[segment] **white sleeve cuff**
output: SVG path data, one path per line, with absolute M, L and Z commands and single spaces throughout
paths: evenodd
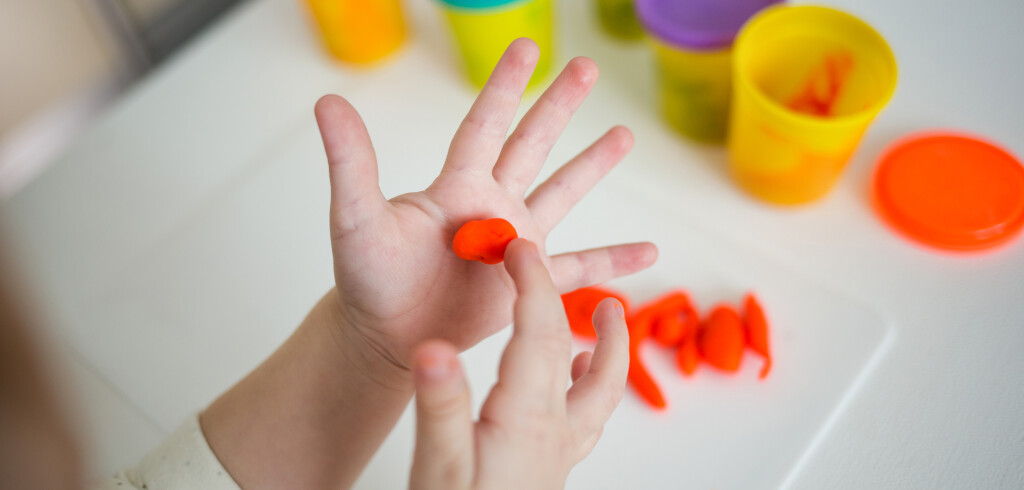
M 198 414 L 193 414 L 139 464 L 112 477 L 96 482 L 90 487 L 95 490 L 118 490 L 137 489 L 158 490 L 199 489 L 222 490 L 241 490 L 217 459 L 208 444 L 199 424 Z

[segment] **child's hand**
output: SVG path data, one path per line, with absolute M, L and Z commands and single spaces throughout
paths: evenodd
M 513 283 L 502 268 L 458 259 L 449 246 L 456 230 L 467 220 L 497 217 L 508 219 L 521 236 L 541 246 L 540 256 L 550 269 L 557 291 L 565 292 L 635 272 L 653 263 L 657 250 L 649 243 L 625 245 L 550 257 L 542 251 L 546 235 L 584 194 L 632 148 L 632 134 L 623 127 L 613 128 L 526 197 L 526 193 L 554 143 L 597 79 L 597 66 L 587 58 L 574 58 L 525 116 L 506 142 L 506 135 L 539 54 L 533 42 L 522 38 L 509 47 L 454 137 L 442 172 L 426 190 L 385 200 L 378 187 L 376 160 L 366 129 L 354 108 L 339 96 L 326 96 L 317 103 L 316 113 L 329 163 L 332 193 L 331 232 L 340 317 L 345 325 L 337 329 L 341 344 L 355 344 L 403 369 L 408 368 L 412 347 L 429 338 L 445 339 L 462 351 L 509 324 L 514 296 Z
M 421 419 L 416 482 L 448 488 L 445 474 L 429 473 L 439 467 L 453 468 L 454 482 L 466 487 L 470 470 L 489 481 L 527 488 L 562 484 L 569 468 L 590 449 L 624 387 L 628 351 L 625 326 L 611 304 L 602 304 L 597 316 L 598 332 L 604 332 L 588 372 L 564 394 L 569 352 L 569 332 L 556 290 L 565 292 L 639 270 L 652 264 L 657 252 L 649 242 L 550 257 L 542 249 L 546 235 L 604 174 L 628 152 L 633 140 L 626 128 L 614 128 L 525 197 L 552 146 L 598 77 L 593 61 L 575 58 L 505 140 L 522 92 L 538 59 L 538 48 L 529 40 L 517 40 L 509 48 L 454 137 L 442 172 L 427 190 L 385 200 L 378 187 L 376 160 L 366 129 L 354 109 L 338 96 L 326 96 L 317 103 L 316 113 L 329 163 L 331 188 L 330 224 L 336 284 L 289 338 L 270 358 L 212 404 L 199 419 L 210 446 L 235 481 L 245 488 L 349 488 L 403 412 L 413 392 L 412 349 L 427 339 L 442 339 L 421 350 L 419 367 L 434 351 L 444 361 L 509 324 L 518 283 L 517 329 L 503 361 L 500 380 L 476 428 L 479 440 L 474 447 L 467 402 L 453 401 L 450 421 L 436 401 L 454 390 L 458 370 L 429 383 L 421 376 L 421 415 Z M 521 236 L 541 246 L 539 251 L 519 240 L 509 247 L 508 275 L 502 267 L 458 259 L 450 246 L 456 230 L 466 221 L 494 217 L 508 219 Z M 574 362 L 575 379 L 591 364 L 589 354 Z M 435 455 L 420 456 L 427 444 L 440 448 Z M 458 443 L 455 454 L 445 449 L 446 437 Z
M 472 419 L 469 391 L 453 346 L 446 342 L 431 340 L 419 346 L 413 355 L 417 413 L 417 437 L 410 487 L 420 489 L 517 488 L 563 488 L 568 471 L 591 451 L 624 390 L 628 368 L 628 335 L 621 304 L 610 298 L 600 303 L 593 318 L 599 340 L 593 355 L 582 353 L 571 366 L 572 388 L 565 391 L 570 369 L 570 332 L 560 298 L 535 246 L 518 238 L 508 247 L 505 264 L 518 289 L 513 335 L 501 360 L 498 382 L 488 397 L 475 424 Z

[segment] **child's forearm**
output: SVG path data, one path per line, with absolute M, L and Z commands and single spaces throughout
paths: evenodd
M 385 359 L 369 346 L 357 344 L 366 341 L 348 331 L 341 314 L 336 291 L 332 290 L 320 301 L 290 338 L 266 361 L 212 404 L 201 416 L 201 425 L 212 449 L 236 482 L 244 488 L 342 488 L 351 486 L 396 422 L 413 394 L 410 373 Z

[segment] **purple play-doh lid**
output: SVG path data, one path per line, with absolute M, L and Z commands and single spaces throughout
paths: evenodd
M 764 7 L 782 2 L 782 0 L 634 0 L 637 16 L 647 32 L 671 44 L 686 48 L 698 50 L 708 50 L 730 46 L 739 30 L 748 19 Z

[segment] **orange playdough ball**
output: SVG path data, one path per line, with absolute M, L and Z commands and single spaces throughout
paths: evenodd
M 509 243 L 518 236 L 514 227 L 506 220 L 498 218 L 470 221 L 466 223 L 456 232 L 452 244 L 453 250 L 458 257 L 466 260 L 482 262 L 486 264 L 497 264 L 503 261 L 505 251 Z

